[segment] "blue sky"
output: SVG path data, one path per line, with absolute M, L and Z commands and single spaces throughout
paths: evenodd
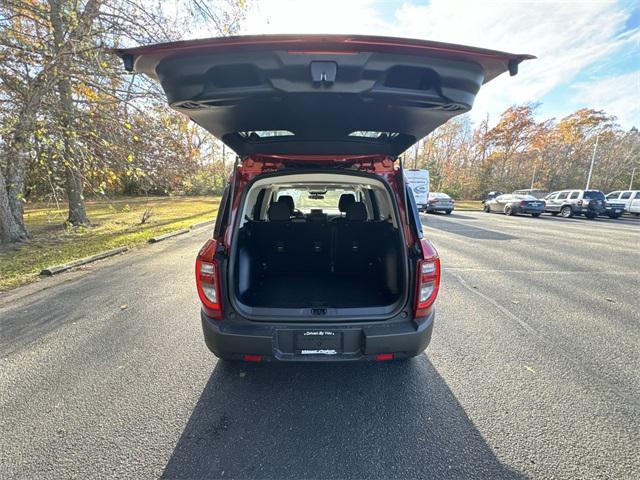
M 477 98 L 472 115 L 474 121 L 488 116 L 494 124 L 500 113 L 512 103 L 541 102 L 538 112 L 539 118 L 562 117 L 582 107 L 599 108 L 617 116 L 622 127 L 640 126 L 640 2 L 631 0 L 605 1 L 551 1 L 365 0 L 254 0 L 243 28 L 242 34 L 287 33 L 347 33 L 389 35 L 465 44 L 514 52 L 535 54 L 539 59 L 521 64 L 520 73 L 515 77 L 501 76 L 483 88 Z M 192 32 L 187 36 L 207 36 L 201 32 Z

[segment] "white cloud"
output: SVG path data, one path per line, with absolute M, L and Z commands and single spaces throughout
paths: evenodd
M 257 0 L 253 5 L 242 28 L 243 34 L 308 33 L 317 33 L 372 34 L 388 29 L 386 23 L 380 16 L 375 0 L 330 0 L 314 1 L 300 0 L 296 1 L 286 0 Z
M 639 39 L 639 34 L 619 36 L 628 14 L 612 2 L 466 2 L 451 0 L 434 0 L 425 6 L 405 5 L 397 12 L 398 24 L 402 25 L 408 36 L 430 37 L 442 41 L 474 45 L 517 53 L 531 53 L 539 58 L 520 65 L 520 74 L 514 78 L 503 75 L 482 89 L 476 101 L 474 117 L 483 116 L 488 112 L 494 117 L 512 103 L 536 102 L 557 86 L 570 83 L 584 68 L 603 59 L 614 51 Z
M 513 103 L 537 102 L 554 88 L 571 84 L 579 73 L 602 62 L 615 52 L 637 47 L 640 31 L 621 34 L 629 14 L 623 7 L 613 1 L 492 1 L 432 0 L 422 4 L 404 3 L 392 14 L 385 17 L 383 12 L 390 10 L 389 4 L 374 0 L 329 0 L 317 1 L 257 0 L 249 14 L 243 28 L 244 34 L 273 33 L 352 33 L 384 35 L 426 39 L 484 47 L 518 53 L 531 53 L 539 58 L 520 65 L 520 74 L 514 78 L 502 75 L 483 88 L 477 98 L 472 114 L 477 120 L 489 113 L 494 123 L 502 111 Z M 620 103 L 609 102 L 608 112 L 624 118 L 626 111 L 610 110 L 620 108 Z
M 571 102 L 578 108 L 586 107 L 604 110 L 609 113 L 614 113 L 622 125 L 629 127 L 634 125 L 640 128 L 640 91 L 640 70 L 621 75 L 601 78 L 575 84 L 571 87 L 575 93 Z

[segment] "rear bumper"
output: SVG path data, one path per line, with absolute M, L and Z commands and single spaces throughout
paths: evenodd
M 523 207 L 519 207 L 518 209 L 518 213 L 527 214 L 541 214 L 545 212 L 544 208 L 535 208 Z
M 329 324 L 308 326 L 297 324 L 279 324 L 254 322 L 241 324 L 227 319 L 213 320 L 201 312 L 201 318 L 205 342 L 208 348 L 218 357 L 230 359 L 242 359 L 244 355 L 260 355 L 263 361 L 315 362 L 322 361 L 361 361 L 374 360 L 377 354 L 386 353 L 393 353 L 395 358 L 406 358 L 415 356 L 423 352 L 431 341 L 435 313 L 433 310 L 428 316 L 417 319 L 410 319 L 400 322 L 375 322 L 336 326 Z M 334 354 L 302 354 L 296 350 L 296 339 L 299 334 L 310 331 L 328 331 L 340 334 L 342 340 L 340 349 Z
M 426 207 L 426 211 L 430 212 L 437 211 L 453 211 L 455 206 L 451 205 L 427 205 Z
M 604 207 L 600 208 L 590 208 L 587 206 L 584 206 L 580 207 L 574 207 L 573 209 L 575 214 L 590 215 L 601 215 L 606 214 L 606 212 Z

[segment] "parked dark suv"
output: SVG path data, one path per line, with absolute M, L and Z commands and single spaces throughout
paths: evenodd
M 583 215 L 591 219 L 596 218 L 597 216 L 605 213 L 606 203 L 605 197 L 603 192 L 596 190 L 565 190 L 551 193 L 545 197 L 546 204 L 545 211 L 556 215 L 560 214 L 562 217 L 569 218 L 575 215 Z
M 404 150 L 455 115 L 469 111 L 480 86 L 505 71 L 516 74 L 519 62 L 532 57 L 439 43 L 381 37 L 284 35 L 278 36 L 233 37 L 173 43 L 117 51 L 129 71 L 141 72 L 160 81 L 170 104 L 219 138 L 238 154 L 239 159 L 222 200 L 213 236 L 201 249 L 196 259 L 196 283 L 202 306 L 201 318 L 206 344 L 218 357 L 251 361 L 387 360 L 415 356 L 430 343 L 440 279 L 440 261 L 434 248 L 423 236 L 419 216 L 398 158 Z

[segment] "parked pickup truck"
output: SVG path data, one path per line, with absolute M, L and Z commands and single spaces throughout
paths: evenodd
M 606 197 L 607 203 L 621 204 L 626 212 L 640 216 L 640 190 L 627 190 L 625 191 L 616 191 L 609 193 Z
M 423 235 L 419 216 L 398 158 L 407 148 L 452 117 L 469 111 L 480 86 L 507 71 L 514 75 L 520 62 L 533 57 L 427 41 L 344 35 L 281 35 L 216 38 L 116 50 L 128 70 L 142 73 L 160 82 L 171 106 L 211 132 L 237 153 L 239 159 L 222 200 L 213 235 L 197 254 L 195 269 L 205 342 L 212 352 L 223 359 L 253 361 L 328 361 L 389 360 L 419 355 L 431 341 L 441 271 L 440 260 L 434 247 Z

